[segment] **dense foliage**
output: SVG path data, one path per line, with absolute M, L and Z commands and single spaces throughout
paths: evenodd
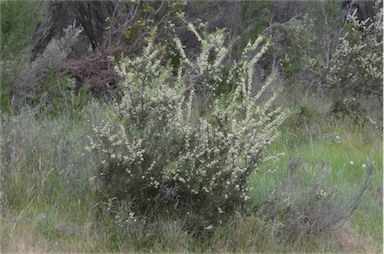
M 268 144 L 276 138 L 276 129 L 281 123 L 285 116 L 280 109 L 273 109 L 272 103 L 276 96 L 261 104 L 259 98 L 272 80 L 272 75 L 257 94 L 253 95 L 251 89 L 254 66 L 268 46 L 262 44 L 262 38 L 247 46 L 240 61 L 231 68 L 228 82 L 234 85 L 233 92 L 222 98 L 213 98 L 211 103 L 204 106 L 211 108 L 203 114 L 196 104 L 203 103 L 209 94 L 212 96 L 222 78 L 223 61 L 228 50 L 224 45 L 224 34 L 220 31 L 202 38 L 191 24 L 190 29 L 197 35 L 201 43 L 201 53 L 195 60 L 186 58 L 183 48 L 179 40 L 175 39 L 183 63 L 177 71 L 178 76 L 174 77 L 171 65 L 161 65 L 162 53 L 161 48 L 154 47 L 152 36 L 140 57 L 122 59 L 116 68 L 122 79 L 122 100 L 116 105 L 115 115 L 100 126 L 95 126 L 95 138 L 91 138 L 91 148 L 103 156 L 99 177 L 101 181 L 100 191 L 110 199 L 130 204 L 134 213 L 150 215 L 166 209 L 175 209 L 178 214 L 190 214 L 193 227 L 207 227 L 212 223 L 218 222 L 222 217 L 231 215 L 236 209 L 240 209 L 248 199 L 247 179 L 250 174 L 258 169 L 258 164 L 266 159 L 263 154 Z M 186 75 L 195 75 L 196 80 L 186 79 Z M 211 61 L 207 58 L 212 54 L 216 55 Z

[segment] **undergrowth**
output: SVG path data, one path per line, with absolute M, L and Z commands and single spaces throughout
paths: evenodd
M 350 250 L 357 251 L 379 252 L 382 248 L 382 156 L 382 145 L 379 131 L 373 128 L 352 129 L 346 122 L 333 122 L 318 124 L 311 144 L 307 133 L 301 133 L 299 129 L 285 127 L 276 143 L 269 147 L 272 151 L 284 151 L 286 155 L 275 162 L 271 161 L 264 173 L 256 177 L 251 175 L 248 186 L 254 189 L 250 193 L 249 213 L 230 216 L 224 223 L 213 228 L 209 238 L 197 238 L 185 229 L 186 221 L 183 217 L 177 219 L 170 214 L 163 214 L 151 223 L 143 216 L 126 214 L 121 219 L 130 220 L 125 229 L 115 227 L 116 218 L 99 222 L 94 212 L 96 201 L 94 176 L 96 172 L 96 165 L 83 158 L 93 155 L 82 150 L 87 142 L 86 136 L 91 128 L 91 122 L 101 121 L 113 112 L 109 106 L 94 102 L 87 106 L 79 119 L 63 115 L 58 117 L 38 116 L 36 112 L 26 109 L 17 116 L 3 116 L 1 132 L 1 171 L 2 181 L 1 252 L 107 252 L 112 250 L 122 252 L 144 251 L 191 252 L 236 252 L 240 251 L 259 252 L 337 252 Z M 344 225 L 324 229 L 324 233 L 308 231 L 304 224 L 293 225 L 294 213 L 290 213 L 284 195 L 289 194 L 292 210 L 304 215 L 308 209 L 318 209 L 312 216 L 320 214 L 332 219 L 333 211 L 337 215 L 356 200 L 370 164 L 374 165 L 372 173 L 372 182 L 359 200 L 359 206 Z M 352 238 L 357 243 L 351 247 L 347 244 Z M 321 200 L 322 196 L 330 197 L 322 202 L 317 205 L 316 201 Z M 267 169 L 276 168 L 278 173 L 268 173 Z M 288 142 L 292 135 L 296 137 L 296 143 Z M 277 212 L 262 213 L 272 209 Z

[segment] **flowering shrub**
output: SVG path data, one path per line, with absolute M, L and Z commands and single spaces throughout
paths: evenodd
M 155 30 L 147 40 L 147 45 L 140 56 L 122 59 L 115 68 L 121 77 L 122 100 L 115 105 L 113 114 L 101 124 L 94 126 L 94 135 L 90 137 L 90 150 L 96 151 L 102 158 L 98 176 L 101 201 L 109 203 L 109 209 L 120 202 L 129 203 L 132 212 L 149 216 L 164 211 L 189 215 L 189 226 L 209 229 L 223 217 L 242 207 L 249 198 L 247 194 L 247 178 L 253 172 L 258 170 L 258 164 L 267 159 L 262 155 L 265 149 L 277 136 L 276 128 L 281 124 L 285 116 L 281 109 L 272 107 L 274 95 L 261 105 L 258 100 L 273 79 L 274 75 L 269 77 L 258 93 L 251 92 L 251 86 L 255 64 L 265 51 L 269 43 L 261 45 L 264 39 L 260 38 L 245 48 L 242 58 L 231 66 L 226 82 L 233 85 L 233 91 L 226 96 L 215 98 L 214 92 L 223 78 L 222 63 L 228 51 L 224 44 L 225 37 L 222 31 L 202 37 L 191 24 L 189 27 L 201 43 L 201 53 L 194 59 L 187 58 L 179 39 L 175 38 L 175 44 L 180 56 L 180 67 L 175 71 L 170 64 L 163 64 L 163 48 L 154 46 L 153 41 Z M 212 102 L 205 107 L 211 109 L 202 113 L 196 107 L 197 102 L 206 101 L 210 97 Z
M 361 21 L 358 20 L 355 13 L 348 17 L 345 36 L 340 39 L 339 44 L 332 58 L 328 75 L 328 83 L 334 99 L 335 104 L 332 110 L 335 112 L 341 112 L 349 114 L 357 118 L 362 118 L 363 114 L 366 114 L 364 105 L 362 103 L 364 99 L 372 100 L 373 97 L 377 97 L 382 105 L 382 100 L 383 92 L 382 88 L 383 78 L 383 46 L 382 42 L 383 32 L 382 22 L 383 22 L 382 2 L 378 0 L 377 12 L 374 18 Z M 348 64 L 348 68 L 344 67 Z

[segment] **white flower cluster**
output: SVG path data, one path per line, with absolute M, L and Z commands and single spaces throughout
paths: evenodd
M 265 149 L 277 136 L 277 127 L 284 121 L 285 115 L 280 108 L 272 108 L 274 96 L 261 105 L 258 100 L 267 87 L 271 84 L 274 76 L 269 77 L 260 92 L 253 97 L 251 87 L 255 65 L 265 51 L 268 45 L 260 46 L 264 39 L 260 38 L 254 43 L 247 46 L 241 59 L 230 70 L 230 82 L 234 82 L 234 89 L 227 102 L 216 98 L 211 106 L 211 114 L 204 116 L 195 111 L 193 105 L 195 97 L 207 95 L 196 92 L 204 82 L 209 93 L 217 89 L 218 83 L 222 78 L 222 63 L 228 51 L 224 44 L 224 35 L 222 31 L 201 37 L 191 24 L 190 29 L 201 39 L 201 54 L 195 59 L 188 59 L 178 38 L 174 40 L 182 59 L 182 63 L 176 78 L 170 65 L 161 63 L 162 49 L 154 47 L 152 34 L 141 56 L 123 59 L 115 69 L 122 78 L 121 85 L 124 93 L 120 103 L 115 106 L 117 117 L 94 128 L 94 137 L 90 141 L 90 149 L 100 151 L 105 157 L 105 165 L 101 167 L 101 177 L 113 174 L 118 176 L 118 183 L 105 183 L 114 190 L 119 189 L 121 194 L 130 195 L 130 199 L 149 203 L 165 199 L 167 189 L 177 190 L 175 195 L 165 201 L 177 199 L 177 203 L 197 201 L 195 206 L 208 204 L 212 212 L 222 214 L 249 199 L 246 185 L 249 174 L 257 169 L 257 164 L 264 160 L 263 153 Z M 202 79 L 185 79 L 185 75 L 193 75 Z M 217 53 L 213 61 L 208 58 L 212 51 Z M 208 76 L 217 82 L 208 83 Z
M 203 98 L 201 98 L 204 103 L 213 96 L 218 87 L 218 84 L 223 81 L 223 76 L 221 72 L 223 69 L 223 62 L 229 50 L 224 44 L 225 36 L 223 30 L 217 30 L 216 32 L 202 36 L 199 34 L 196 28 L 193 24 L 189 23 L 188 28 L 196 37 L 201 44 L 201 53 L 194 59 L 188 59 L 184 50 L 184 48 L 179 38 L 174 38 L 174 42 L 177 49 L 181 56 L 181 62 L 186 65 L 184 77 L 187 82 L 192 83 L 195 89 L 199 91 Z M 202 24 L 198 27 L 205 28 L 204 24 Z M 215 58 L 212 60 L 212 55 Z
M 348 24 L 345 35 L 339 39 L 339 43 L 333 55 L 330 66 L 327 78 L 331 88 L 334 92 L 334 96 L 337 101 L 341 102 L 346 112 L 358 116 L 356 111 L 361 111 L 359 103 L 363 97 L 373 95 L 382 97 L 383 93 L 382 85 L 383 79 L 383 14 L 382 1 L 377 1 L 377 4 L 381 3 L 381 6 L 377 5 L 377 13 L 373 19 L 368 19 L 363 21 L 359 21 L 356 16 L 356 12 L 349 16 L 347 20 Z
M 327 195 L 327 193 L 322 189 L 320 189 L 316 194 L 316 195 L 319 199 L 322 198 L 326 197 Z

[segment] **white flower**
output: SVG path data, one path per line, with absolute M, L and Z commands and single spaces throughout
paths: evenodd
M 350 164 L 353 165 L 355 163 L 352 161 L 350 161 Z
M 210 226 L 204 227 L 205 230 L 209 230 L 213 228 L 213 225 L 208 225 Z
M 362 168 L 366 168 L 366 164 L 362 164 Z

